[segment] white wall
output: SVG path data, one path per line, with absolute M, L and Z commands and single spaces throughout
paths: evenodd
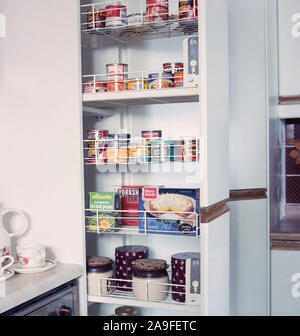
M 300 17 L 300 0 L 278 0 L 278 11 L 279 15 L 278 19 L 279 25 L 279 60 L 280 64 L 279 68 L 280 78 L 280 95 L 300 95 Z
M 30 242 L 43 243 L 52 248 L 57 259 L 62 262 L 84 264 L 82 192 L 81 136 L 81 109 L 79 27 L 79 6 L 76 0 L 53 0 L 49 1 L 29 0 L 0 0 L 0 11 L 6 15 L 7 25 L 7 38 L 0 38 L 0 151 L 1 155 L 0 200 L 6 207 L 14 207 L 24 210 L 27 216 L 30 228 L 18 242 Z

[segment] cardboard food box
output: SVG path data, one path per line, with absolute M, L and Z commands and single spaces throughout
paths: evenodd
M 142 187 L 143 186 L 122 186 L 118 191 L 121 197 L 122 205 L 122 210 L 128 210 L 128 212 L 126 211 L 122 212 L 122 218 L 123 216 L 122 223 L 123 225 L 134 226 L 138 226 L 139 224 L 138 214 L 139 206 L 139 193 Z M 128 217 L 129 218 L 124 218 L 124 217 Z
M 121 221 L 119 218 L 122 214 L 113 210 L 121 210 L 121 206 L 120 195 L 116 192 L 89 192 L 90 200 L 89 209 L 99 210 L 98 215 L 98 227 L 97 224 L 97 213 L 93 211 L 89 211 L 88 216 L 89 231 L 97 231 L 99 225 L 99 232 L 108 232 L 115 231 L 114 228 L 120 225 Z
M 199 225 L 200 203 L 200 189 L 162 188 L 145 188 L 140 188 L 139 199 L 139 231 L 143 233 L 145 232 L 154 234 L 185 235 L 196 236 L 196 233 L 200 233 Z

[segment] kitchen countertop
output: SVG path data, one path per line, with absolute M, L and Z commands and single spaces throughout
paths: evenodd
M 59 263 L 52 269 L 42 273 L 30 274 L 16 274 L 6 281 L 6 297 L 0 299 L 0 314 L 23 303 L 34 298 L 67 282 L 77 278 L 83 275 L 83 266 L 76 264 L 72 264 Z

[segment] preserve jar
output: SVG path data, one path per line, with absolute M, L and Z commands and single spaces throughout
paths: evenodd
M 99 256 L 93 256 L 87 258 L 87 281 L 88 295 L 98 296 L 102 296 L 108 295 L 114 291 L 114 283 L 111 279 L 112 279 L 114 275 L 113 268 L 113 260 L 107 257 Z
M 133 281 L 132 285 L 133 291 L 135 298 L 142 300 L 161 301 L 165 301 L 168 295 L 169 285 L 169 279 L 167 271 L 168 266 L 165 260 L 159 259 L 140 259 L 135 262 L 133 266 Z

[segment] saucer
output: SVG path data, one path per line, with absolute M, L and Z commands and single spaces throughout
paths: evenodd
M 15 273 L 14 270 L 10 269 L 6 269 L 5 268 L 4 273 L 5 280 L 7 280 L 12 277 Z
M 33 268 L 24 267 L 23 265 L 16 263 L 13 264 L 12 267 L 13 270 L 18 273 L 28 274 L 45 272 L 46 271 L 51 269 L 56 266 L 56 262 L 52 260 L 46 260 L 45 265 L 46 266 Z

